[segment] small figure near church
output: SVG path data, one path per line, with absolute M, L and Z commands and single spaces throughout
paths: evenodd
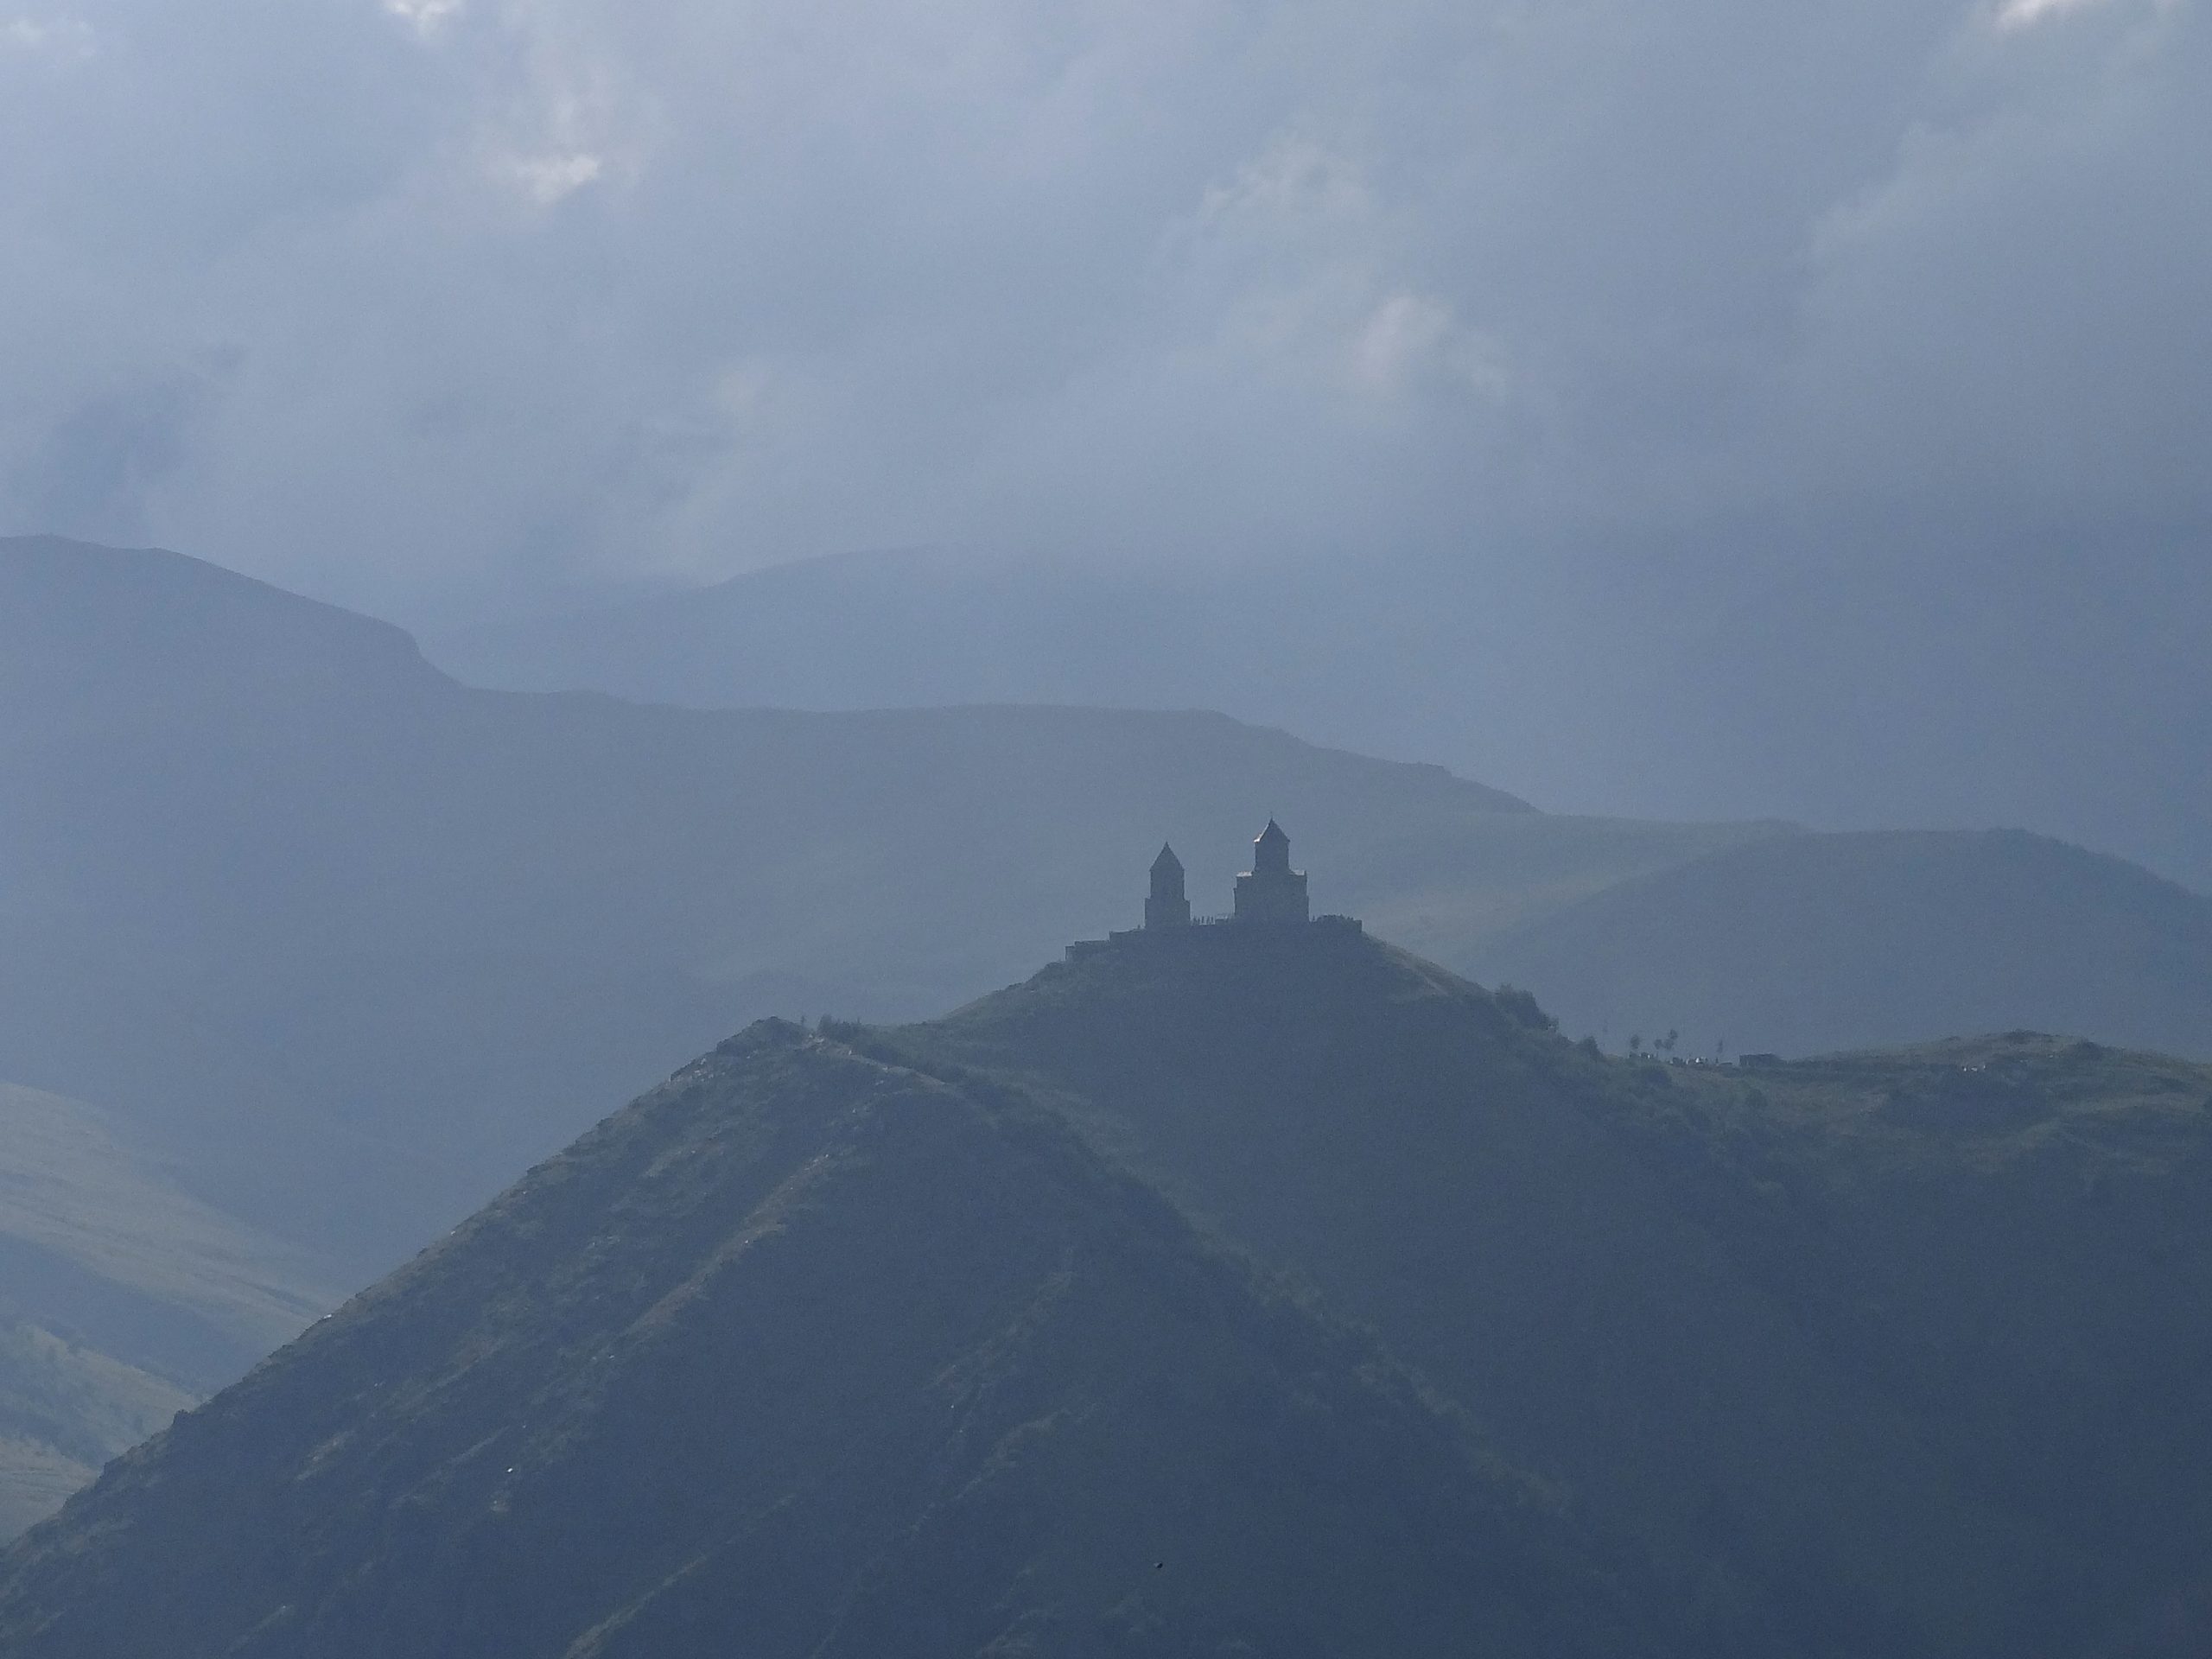
M 1267 925 L 1303 925 L 1311 919 L 1306 874 L 1290 868 L 1288 836 L 1272 818 L 1255 842 L 1252 870 L 1236 878 L 1234 919 L 1240 924 Z
M 1186 895 L 1185 869 L 1170 845 L 1164 844 L 1151 868 L 1150 892 L 1146 902 L 1144 927 L 1147 931 L 1188 927 L 1192 919 L 1191 906 Z

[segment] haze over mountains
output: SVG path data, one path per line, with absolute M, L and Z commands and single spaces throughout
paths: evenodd
M 143 1129 L 205 1197 L 253 1223 L 365 1268 L 390 1261 L 626 1094 L 760 1012 L 922 1015 L 1009 980 L 1065 941 L 1124 922 L 1163 834 L 1186 852 L 1194 893 L 1224 896 L 1257 816 L 1281 816 L 1313 866 L 1319 908 L 1351 911 L 1432 957 L 1527 982 L 1552 1004 L 1687 1029 L 1711 1007 L 1747 1008 L 1719 1037 L 1738 1047 L 1838 1047 L 2033 1023 L 2212 1053 L 2201 1012 L 2209 906 L 2105 860 L 2017 857 L 2011 841 L 1937 841 L 1976 875 L 1970 907 L 1827 906 L 1827 842 L 1758 824 L 1696 826 L 1556 817 L 1433 767 L 1372 761 L 1208 715 L 1007 708 L 829 715 L 676 710 L 586 696 L 470 691 L 427 665 L 399 631 L 176 556 L 32 541 L 0 551 L 0 696 L 4 696 L 0 1077 L 92 1102 Z M 1879 984 L 1928 928 L 1951 931 L 1948 1002 L 1916 1027 L 1905 1003 L 1807 997 L 1770 1022 L 1758 1013 L 1773 967 L 1719 935 L 1696 997 L 1646 1008 L 1615 988 L 1604 921 L 1571 906 L 1692 861 L 1731 894 L 1730 850 L 1770 845 L 1744 905 L 1860 986 Z M 2050 944 L 2050 982 L 2020 1002 L 2013 941 L 2023 933 Z M 356 1173 L 345 1193 L 323 1190 L 334 1159 Z
M 466 690 L 426 665 L 401 632 L 175 556 L 16 543 L 0 563 L 9 981 L 0 1076 L 92 1101 L 143 1124 L 226 1205 L 378 1260 L 407 1249 L 627 1091 L 754 1013 L 792 1007 L 921 1014 L 988 987 L 1125 910 L 1122 863 L 1155 847 L 1163 817 L 1191 823 L 1224 888 L 1258 798 L 1369 858 L 1344 860 L 1338 903 L 1422 871 L 1494 862 L 1463 852 L 1539 822 L 1522 804 L 1442 772 L 1338 755 L 1214 717 L 1013 709 L 849 716 L 686 714 L 590 696 L 528 697 Z M 1541 844 L 1492 880 L 1442 895 L 1464 910 L 1510 904 L 1538 881 L 1586 890 L 1594 868 L 1644 869 L 1743 832 L 1599 827 L 1566 859 Z M 360 1178 L 355 1195 L 331 1195 L 315 1177 L 341 1155 Z
M 2122 861 L 2016 830 L 1975 833 L 1880 832 L 1768 837 L 1624 881 L 1481 941 L 1458 959 L 1472 974 L 1539 987 L 1571 1030 L 1603 1033 L 1613 1046 L 1676 1030 L 1684 1053 L 1772 1050 L 1796 1054 L 1923 1040 L 1935 1031 L 1975 1033 L 2014 1028 L 2095 1033 L 2113 1042 L 2197 1055 L 2212 1054 L 2212 1007 L 2200 988 L 2212 983 L 2212 901 Z M 2088 958 L 2101 963 L 2094 981 L 2077 971 Z
M 1522 985 L 1611 1046 L 1679 1028 L 1685 1052 L 1812 1051 L 2027 1026 L 2208 1055 L 2212 904 L 2125 865 L 2024 836 L 1827 837 L 1771 823 L 1674 824 L 1555 816 L 1433 766 L 1374 760 L 1210 714 L 1003 707 L 825 714 L 655 708 L 593 695 L 471 690 L 429 666 L 400 631 L 173 555 L 30 539 L 0 545 L 0 1081 L 79 1104 L 123 1172 L 196 1205 L 283 1310 L 208 1363 L 181 1368 L 163 1345 L 194 1297 L 139 1286 L 118 1324 L 47 1306 L 15 1313 L 29 1343 L 64 1339 L 115 1382 L 67 1419 L 36 1416 L 75 1449 L 44 1473 L 26 1468 L 19 1514 L 33 1510 L 162 1404 L 217 1384 L 340 1287 L 385 1269 L 620 1100 L 760 1014 L 923 1017 L 1014 979 L 1066 942 L 1134 921 L 1146 866 L 1165 836 L 1184 853 L 1201 911 L 1222 907 L 1258 821 L 1272 811 L 1290 825 L 1320 910 L 1351 912 L 1436 960 Z M 0 1155 L 36 1166 L 20 1114 L 0 1123 Z M 151 1260 L 170 1250 L 156 1228 L 134 1236 Z
M 1090 1138 L 1264 1260 L 1296 1269 L 1476 1414 L 1507 1454 L 1564 1482 L 1582 1516 L 1626 1529 L 1707 1620 L 1700 1642 L 1761 1652 L 2191 1652 L 2203 1640 L 2211 1443 L 2194 1403 L 2212 1312 L 2212 1070 L 2041 1039 L 1993 1039 L 1744 1072 L 1598 1060 L 1550 1034 L 1526 1000 L 1487 995 L 1371 941 L 1313 938 L 1301 949 L 1232 937 L 1097 957 L 1054 969 L 941 1021 L 890 1035 L 879 1051 L 923 1067 L 1008 1081 L 1057 1104 Z
M 2031 528 L 1978 522 L 1929 526 L 1849 514 L 1599 537 L 1499 532 L 1478 552 L 1413 546 L 1171 560 L 939 548 L 833 556 L 763 569 L 708 588 L 430 634 L 429 655 L 470 683 L 538 690 L 586 689 L 702 707 L 866 708 L 1007 701 L 1211 708 L 1365 753 L 1440 762 L 1557 808 L 1674 819 L 1779 816 L 1840 829 L 2027 827 L 2142 861 L 2199 891 L 2212 891 L 2212 691 L 2201 671 L 2201 641 L 2212 625 L 2212 567 L 2202 535 L 2158 523 Z
M 17 0 L 0 22 L 0 1659 L 2208 1659 L 2212 1642 L 2212 0 L 1292 1 L 1053 7 L 1027 0 L 350 0 L 341 4 Z
M 942 1022 L 894 1030 L 766 1023 L 730 1040 L 546 1164 L 461 1230 L 109 1472 L 0 1560 L 0 1645 L 25 1659 L 571 1655 L 1022 1654 L 1431 1653 L 2182 1656 L 2202 1649 L 2212 1446 L 2196 1396 L 2212 1326 L 2212 1068 L 2025 1038 L 1738 1074 L 1599 1058 L 1550 1031 L 1526 998 L 1490 995 L 1344 927 L 1185 929 L 1057 965 Z
M 88 1509 L 30 1542 L 0 1592 L 0 1642 L 27 1656 L 162 1649 L 181 1655 L 666 1656 L 1014 1652 L 1344 1652 L 1370 1641 L 1418 1652 L 1477 1635 L 1519 1650 L 1602 1652 L 1607 1595 L 1535 1487 L 1488 1464 L 1478 1440 L 1359 1338 L 1330 1327 L 1201 1243 L 1167 1205 L 1091 1157 L 1035 1109 L 884 1065 L 779 1025 L 735 1039 L 544 1166 L 486 1213 L 117 1472 Z M 100 1511 L 120 1523 L 87 1555 L 67 1540 Z M 213 1525 L 240 1486 L 287 1496 Z

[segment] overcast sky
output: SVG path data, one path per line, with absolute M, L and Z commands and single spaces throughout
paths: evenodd
M 1314 556 L 1452 573 L 1422 664 L 1322 653 L 1300 730 L 1451 763 L 1550 805 L 1687 816 L 1766 812 L 1826 824 L 2020 823 L 2113 848 L 2212 887 L 2212 0 L 0 0 L 0 528 L 168 545 L 421 627 L 572 603 L 599 584 L 698 581 L 827 551 L 940 543 L 1142 563 Z
M 539 582 L 593 574 L 714 575 L 824 550 L 936 541 L 1049 544 L 1179 559 L 1211 547 L 1446 545 L 1503 560 L 1529 528 L 1662 529 L 1750 513 L 1884 512 L 2203 520 L 2212 336 L 2212 52 L 2197 0 L 1877 0 L 1800 7 L 1758 0 L 0 0 L 0 527 L 159 542 L 367 607 L 427 620 Z

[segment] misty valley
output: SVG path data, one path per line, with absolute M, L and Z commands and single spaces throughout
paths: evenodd
M 1375 760 L 1211 714 L 1015 704 L 832 712 L 663 705 L 589 691 L 475 690 L 431 666 L 400 630 L 176 555 L 32 537 L 0 543 L 0 1650 L 22 1659 L 763 1655 L 2177 1655 L 2212 1640 L 2212 900 L 2121 860 L 2020 831 L 1817 832 L 1778 821 L 1680 823 L 1560 816 L 1434 766 Z
M 6 0 L 0 51 L 0 1659 L 2212 1659 L 2212 0 Z

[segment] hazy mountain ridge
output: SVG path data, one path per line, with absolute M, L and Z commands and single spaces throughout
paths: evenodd
M 991 709 L 837 716 L 651 709 L 593 696 L 535 697 L 466 690 L 426 667 L 397 633 L 182 559 L 39 543 L 5 550 L 23 637 L 39 637 L 41 604 L 59 607 L 67 671 L 48 653 L 0 656 L 10 695 L 0 728 L 0 910 L 10 932 L 0 975 L 0 1076 L 93 1101 L 141 1124 L 219 1206 L 379 1266 L 589 1121 L 597 1103 L 642 1086 L 751 1014 L 782 1010 L 918 1015 L 1011 977 L 1029 961 L 1122 915 L 1130 862 L 1149 855 L 1166 822 L 1192 846 L 1193 880 L 1225 891 L 1258 799 L 1343 849 L 1318 889 L 1338 906 L 1438 887 L 1440 869 L 1485 871 L 1433 909 L 1448 933 L 1491 893 L 1510 905 L 1525 865 L 1549 887 L 1688 855 L 1749 831 L 1593 825 L 1589 855 L 1544 847 L 1523 804 L 1442 772 L 1332 753 L 1212 715 Z M 342 1159 L 365 1182 L 360 1202 L 341 1205 L 315 1177 Z M 104 649 L 97 622 L 113 605 L 120 620 Z M 206 640 L 194 619 L 225 619 Z
M 1545 918 L 1643 877 L 1736 847 L 1834 844 L 1769 824 L 1654 824 L 1552 816 L 1434 767 L 1374 761 L 1208 714 L 996 707 L 833 715 L 645 708 L 598 696 L 471 691 L 430 668 L 397 631 L 173 555 L 38 542 L 0 546 L 0 1075 L 97 1106 L 198 1200 L 337 1263 L 329 1277 L 359 1283 L 444 1228 L 599 1113 L 763 1012 L 917 1018 L 1013 978 L 1066 941 L 1135 920 L 1144 866 L 1166 835 L 1183 851 L 1200 911 L 1223 907 L 1260 812 L 1285 817 L 1321 909 L 1352 912 L 1433 958 L 1534 987 L 1579 1026 L 1584 990 L 1619 970 L 1618 953 L 1542 955 Z M 2188 1050 L 2212 994 L 2188 952 L 2150 960 L 2139 872 L 2086 858 L 2067 864 L 2076 924 L 2047 955 L 2054 997 L 2018 1014 L 1997 994 L 1943 1007 Z M 1872 902 L 1812 931 L 1840 983 L 1878 982 L 1913 931 L 1863 928 Z M 1946 1028 L 1866 1029 L 1844 995 L 1783 1003 L 1832 1019 L 1777 1036 L 1731 1020 L 1732 1047 L 1818 1047 Z M 2018 967 L 2010 935 L 1967 929 L 1953 979 L 2000 992 Z M 157 1296 L 87 1348 L 138 1365 L 173 1335 Z M 99 1281 L 52 1286 L 71 1333 L 128 1312 Z M 1748 1014 L 1791 978 L 1758 958 L 1711 996 Z M 2143 983 L 2131 1012 L 2166 1022 L 2107 1026 L 2115 987 Z M 2032 879 L 2007 890 L 2032 921 L 2048 899 Z M 1664 989 L 1697 986 L 1696 963 L 1671 963 Z M 1935 836 L 1970 864 L 1993 843 Z M 1651 1018 L 1699 1034 L 1670 1001 Z M 1524 959 L 1489 946 L 1505 936 L 1532 942 Z
M 392 625 L 298 595 L 207 562 L 163 550 L 100 547 L 54 537 L 0 537 L 0 683 L 12 697 L 32 698 L 59 686 L 73 695 L 123 689 L 113 671 L 116 657 L 161 671 L 176 689 L 260 696 L 271 681 L 300 696 L 321 689 L 352 696 L 365 676 L 391 686 L 429 688 L 447 680 L 423 658 L 411 636 Z
M 2212 1436 L 2192 1406 L 2212 1323 L 2212 1068 L 2026 1036 L 1740 1071 L 1603 1059 L 1554 1033 L 1525 996 L 1492 995 L 1351 931 L 1214 929 L 1091 955 L 919 1027 L 756 1026 L 586 1136 L 463 1228 L 108 1473 L 0 1560 L 0 1643 L 31 1659 L 142 1650 L 273 1659 L 401 1651 L 478 1656 L 821 1652 L 1313 1652 L 1509 1651 L 2184 1655 L 2202 1633 L 2188 1603 L 2212 1535 Z M 1192 1234 L 1188 1221 L 1317 1287 L 1319 1306 L 1287 1298 Z M 1427 1378 L 1417 1384 L 1336 1317 L 1364 1324 Z
M 1630 1529 L 1753 1648 L 1967 1653 L 2101 1650 L 2190 1589 L 2212 1543 L 2212 1439 L 2190 1411 L 2212 1302 L 2212 1068 L 2045 1039 L 1994 1040 L 1749 1071 L 1599 1059 L 1543 1030 L 1526 1001 L 1495 997 L 1371 944 L 1281 954 L 1216 937 L 1186 950 L 1134 948 L 1061 967 L 945 1020 L 882 1039 L 915 1063 L 1013 1077 L 1243 1247 L 1307 1276 L 1491 1426 L 1509 1455 L 1561 1479 L 1581 1508 Z
M 531 691 L 596 690 L 638 700 L 702 708 L 775 706 L 829 710 L 1013 702 L 1147 707 L 1213 706 L 1225 685 L 1276 686 L 1295 699 L 1294 667 L 1306 653 L 1262 627 L 1232 626 L 1234 574 L 1205 567 L 1115 566 L 944 547 L 851 552 L 769 566 L 702 588 L 429 635 L 432 658 L 468 683 Z M 1248 570 L 1243 614 L 1284 621 L 1280 601 L 1331 575 L 1331 596 L 1365 614 L 1376 601 L 1330 568 L 1295 565 Z M 1152 697 L 1131 670 L 1138 662 L 1153 665 Z M 1203 661 L 1215 677 L 1193 675 Z
M 2212 900 L 2118 860 L 2015 830 L 1974 834 L 1903 832 L 1789 836 L 1745 844 L 1632 878 L 1482 941 L 1464 962 L 1473 975 L 1532 985 L 1573 1031 L 1603 1033 L 1611 1047 L 1678 1031 L 1683 1053 L 1771 1050 L 1797 1054 L 2024 1027 L 2200 1057 L 2212 1056 Z
M 708 588 L 427 637 L 431 657 L 473 682 L 535 690 L 589 688 L 696 706 L 888 707 L 996 701 L 1212 707 L 1353 750 L 1440 761 L 1550 804 L 1664 818 L 1789 817 L 1846 829 L 2019 824 L 2135 858 L 2200 891 L 2212 891 L 2212 788 L 2196 759 L 2212 738 L 2212 696 L 2197 662 L 2212 604 L 2203 528 L 2151 521 L 2025 527 L 1993 521 L 1936 525 L 1847 510 L 1822 526 L 1767 518 L 1586 540 L 1541 535 L 1506 548 L 1376 546 L 1179 561 L 943 547 L 830 556 L 757 569 Z M 1762 553 L 1722 575 L 1710 557 L 1714 539 Z
M 707 1655 L 741 1634 L 753 1654 L 1156 1653 L 1431 1651 L 1472 1639 L 1522 1652 L 1628 1651 L 1604 1587 L 1533 1485 L 1510 1476 L 1362 1339 L 1324 1323 L 1202 1246 L 1170 1210 L 1016 1098 L 944 1085 L 774 1024 L 750 1031 L 601 1126 L 446 1241 L 109 1472 L 0 1563 L 0 1642 L 26 1659 L 152 1649 L 179 1655 Z

